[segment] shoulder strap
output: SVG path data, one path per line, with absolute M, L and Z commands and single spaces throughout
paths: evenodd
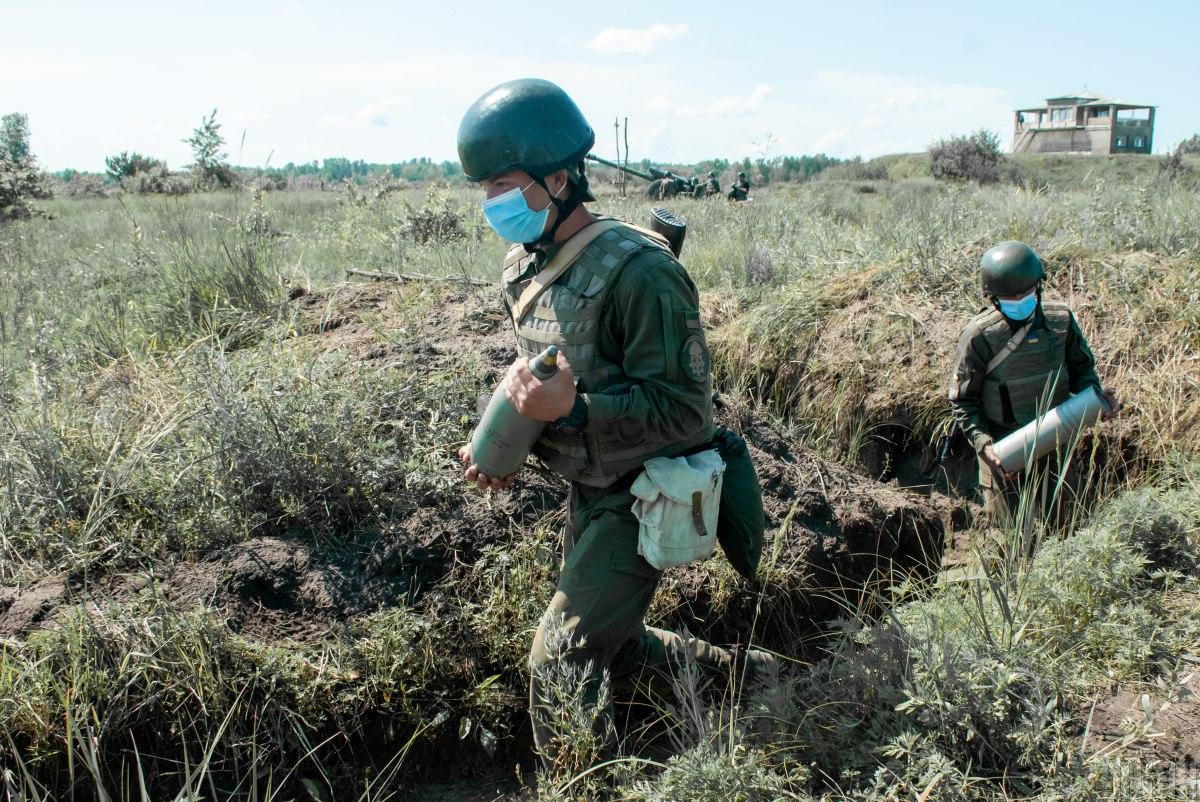
M 991 373 L 1014 351 L 1021 345 L 1032 325 L 1032 321 L 1021 327 L 1016 333 L 1012 336 L 995 356 L 988 362 L 985 372 L 985 376 Z
M 580 230 L 564 244 L 530 282 L 511 310 L 514 323 L 518 325 L 533 304 L 546 288 L 566 272 L 591 242 L 605 232 L 624 224 L 619 221 L 610 219 L 601 219 Z

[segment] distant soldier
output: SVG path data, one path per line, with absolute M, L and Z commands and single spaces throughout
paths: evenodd
M 744 172 L 739 171 L 732 187 L 728 194 L 728 199 L 735 201 L 743 201 L 748 198 L 751 186 Z
M 458 131 L 458 150 L 465 175 L 485 189 L 484 216 L 498 235 L 514 244 L 506 259 L 502 279 L 503 298 L 515 330 L 518 357 L 507 373 L 507 398 L 523 416 L 550 423 L 533 450 L 546 466 L 569 482 L 570 493 L 561 572 L 556 589 L 534 638 L 530 658 L 531 713 L 535 745 L 544 759 L 552 759 L 558 749 L 552 705 L 556 658 L 590 671 L 588 695 L 595 702 L 603 672 L 618 680 L 645 666 L 668 668 L 688 658 L 729 672 L 735 668 L 730 651 L 643 624 L 661 574 L 638 553 L 639 527 L 631 487 L 647 459 L 702 451 L 714 437 L 711 362 L 700 319 L 698 290 L 684 269 L 664 245 L 611 218 L 598 218 L 582 204 L 592 200 L 582 163 L 595 136 L 575 103 L 558 86 L 543 80 L 521 79 L 492 88 L 469 108 Z M 534 377 L 525 361 L 552 343 L 565 355 L 555 376 L 543 382 Z M 484 476 L 472 462 L 469 445 L 460 451 L 467 478 L 481 489 L 507 488 L 515 478 Z M 547 647 L 548 631 L 562 627 L 577 647 L 559 659 Z M 753 665 L 773 658 L 754 649 L 740 652 Z
M 1116 411 L 1120 408 L 1112 392 L 1102 388 L 1091 349 L 1071 310 L 1065 303 L 1042 299 L 1042 282 L 1046 276 L 1042 261 L 1031 247 L 1021 242 L 1004 241 L 987 250 L 981 260 L 982 286 L 991 303 L 968 323 L 961 336 L 953 366 L 949 396 L 954 418 L 978 454 L 979 480 L 986 508 L 995 523 L 1028 527 L 1034 518 L 1050 511 L 1046 505 L 1057 496 L 1056 511 L 1060 513 L 1076 489 L 1076 473 L 1068 466 L 1059 465 L 1055 455 L 1048 456 L 1019 477 L 1005 472 L 991 445 L 1092 384 Z M 1027 488 L 1026 514 L 1017 519 L 1022 484 Z
M 704 185 L 705 189 L 705 195 L 708 196 L 721 193 L 721 189 L 716 172 L 710 171 L 707 175 L 707 180 Z

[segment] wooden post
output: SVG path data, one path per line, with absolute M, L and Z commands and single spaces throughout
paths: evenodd
M 614 138 L 616 146 L 616 157 L 615 162 L 620 165 L 621 162 L 621 150 L 620 141 L 619 118 L 614 118 Z M 624 173 L 619 173 L 616 182 L 619 187 L 623 183 L 621 179 Z M 621 195 L 624 195 L 623 187 L 621 187 Z
M 624 132 L 625 160 L 623 164 L 627 169 L 629 161 L 628 125 L 628 117 L 624 117 Z M 626 185 L 628 178 L 628 173 L 622 172 L 622 197 L 625 197 Z

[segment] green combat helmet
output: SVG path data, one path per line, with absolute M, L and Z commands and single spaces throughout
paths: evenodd
M 526 78 L 509 81 L 491 89 L 473 103 L 464 116 L 458 129 L 457 146 L 463 172 L 470 181 L 478 182 L 511 170 L 523 170 L 549 194 L 558 214 L 554 223 L 535 244 L 551 243 L 557 228 L 581 202 L 594 200 L 583 171 L 583 159 L 595 142 L 594 132 L 575 103 L 560 87 L 546 80 Z M 566 199 L 554 198 L 547 188 L 543 178 L 565 168 L 571 181 L 571 193 Z
M 497 86 L 475 101 L 463 117 L 458 131 L 457 146 L 463 171 L 469 180 L 477 182 L 518 168 L 539 179 L 564 168 L 575 168 L 594 144 L 594 133 L 577 106 L 561 88 L 551 82 L 539 79 L 517 79 Z
M 980 264 L 983 291 L 987 294 L 995 296 L 1015 295 L 1024 292 L 1047 277 L 1042 262 L 1034 250 L 1025 243 L 1017 241 L 1004 241 L 987 250 L 982 257 Z

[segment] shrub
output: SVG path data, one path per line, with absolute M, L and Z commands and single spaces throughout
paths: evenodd
M 27 201 L 34 198 L 46 198 L 52 196 L 47 178 L 38 167 L 30 149 L 27 116 L 18 112 L 0 117 L 0 220 L 29 218 L 33 212 Z
M 250 182 L 251 186 L 256 189 L 267 192 L 287 190 L 288 186 L 288 178 L 286 174 L 278 170 L 268 170 L 256 175 Z
M 291 177 L 287 184 L 287 188 L 293 191 L 323 191 L 328 188 L 324 179 L 318 175 L 306 174 L 299 174 Z
M 220 124 L 215 122 L 216 108 L 207 117 L 203 118 L 200 126 L 194 130 L 192 136 L 183 141 L 192 147 L 194 161 L 191 167 L 196 183 L 204 189 L 234 187 L 237 182 L 237 176 L 227 161 L 227 153 L 222 150 L 226 140 L 220 133 Z
M 1038 192 L 1047 189 L 1050 183 L 1045 171 L 1034 163 L 1019 164 L 1014 161 L 1004 161 L 1001 168 L 1001 181 L 1031 191 Z
M 1194 134 L 1189 138 L 1180 142 L 1176 149 L 1175 153 L 1181 155 L 1200 155 L 1200 133 Z
M 931 173 L 936 178 L 963 181 L 973 180 L 982 183 L 994 183 L 999 180 L 1001 155 L 998 137 L 991 132 L 982 129 L 972 134 L 939 141 L 930 147 Z
M 75 198 L 104 197 L 108 194 L 103 180 L 99 175 L 76 173 L 67 178 L 56 183 L 55 194 L 59 196 Z
M 803 782 L 804 776 L 785 778 L 772 771 L 766 758 L 760 753 L 739 748 L 732 754 L 722 754 L 711 744 L 704 744 L 682 754 L 671 757 L 660 775 L 653 780 L 640 782 L 631 789 L 625 798 L 642 802 L 671 799 L 699 802 L 724 802 L 731 799 L 740 802 L 768 802 L 794 796 L 788 786 Z
M 32 164 L 12 161 L 5 155 L 0 155 L 0 220 L 23 219 L 30 217 L 33 211 L 27 202 L 32 198 L 43 197 L 46 192 L 42 174 Z
M 398 232 L 400 238 L 418 244 L 452 244 L 468 238 L 464 213 L 443 190 L 435 187 L 429 193 L 425 203 L 418 207 L 403 200 L 404 216 Z
M 165 165 L 160 163 L 146 170 L 136 172 L 123 178 L 120 183 L 122 189 L 139 194 L 152 194 L 183 195 L 192 190 L 193 186 L 183 175 L 169 172 Z
M 136 175 L 137 173 L 158 170 L 167 171 L 167 165 L 163 161 L 142 155 L 136 152 L 123 152 L 106 158 L 105 162 L 107 175 L 115 182 L 120 183 L 124 178 Z
M 891 163 L 887 168 L 887 178 L 894 181 L 926 177 L 930 175 L 930 162 L 928 154 L 909 154 L 900 157 Z
M 13 162 L 20 162 L 30 158 L 28 120 L 27 116 L 20 113 L 12 113 L 0 118 L 0 154 Z
M 820 174 L 820 178 L 830 180 L 866 181 L 887 180 L 889 176 L 887 167 L 876 161 L 864 162 L 861 158 L 856 156 L 824 170 Z
M 1184 160 L 1186 142 L 1180 144 L 1175 150 L 1161 161 L 1159 167 L 1159 176 L 1163 179 L 1170 182 L 1182 181 L 1191 178 L 1194 171 Z

